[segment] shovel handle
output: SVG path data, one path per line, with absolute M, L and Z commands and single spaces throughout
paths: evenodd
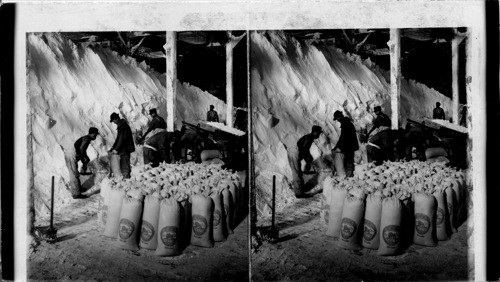
M 276 175 L 273 175 L 273 179 L 272 196 L 272 227 L 274 230 L 275 222 L 275 206 L 276 182 Z
M 51 187 L 51 202 L 50 219 L 50 227 L 52 230 L 53 226 L 53 220 L 54 202 L 54 176 L 52 176 Z

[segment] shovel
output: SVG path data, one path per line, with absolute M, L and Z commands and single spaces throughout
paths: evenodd
M 50 225 L 48 229 L 46 234 L 47 242 L 50 243 L 55 243 L 57 240 L 57 230 L 54 228 L 53 223 L 54 200 L 54 176 L 52 176 L 51 193 L 51 200 L 50 219 Z
M 276 183 L 276 177 L 277 176 L 273 175 L 273 179 L 272 200 L 272 223 L 270 227 L 265 227 L 260 230 L 261 236 L 262 239 L 269 242 L 270 243 L 274 244 L 274 243 L 278 242 L 279 236 L 279 231 L 275 225 L 275 205 Z

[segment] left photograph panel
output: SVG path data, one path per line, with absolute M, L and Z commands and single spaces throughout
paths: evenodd
M 249 271 L 248 239 L 247 114 L 247 35 L 245 31 L 191 31 L 173 32 L 127 31 L 26 33 L 27 119 L 29 210 L 28 279 L 97 280 L 247 280 Z

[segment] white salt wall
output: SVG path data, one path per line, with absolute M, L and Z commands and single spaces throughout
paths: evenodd
M 114 142 L 116 135 L 116 125 L 109 122 L 109 117 L 112 112 L 117 112 L 129 122 L 133 132 L 139 131 L 145 128 L 148 121 L 148 112 L 150 108 L 157 107 L 160 115 L 166 118 L 166 100 L 165 77 L 155 72 L 143 63 L 139 64 L 132 58 L 120 56 L 108 49 L 79 47 L 56 32 L 43 34 L 29 34 L 27 39 L 28 49 L 28 100 L 32 119 L 34 186 L 35 208 L 37 215 L 43 216 L 47 215 L 50 202 L 50 179 L 53 174 L 56 178 L 56 211 L 72 201 L 68 188 L 69 173 L 64 160 L 64 151 L 72 147 L 76 139 L 88 133 L 88 128 L 92 126 L 97 127 L 101 134 L 91 145 L 87 152 L 91 160 L 107 155 L 107 151 Z M 210 104 L 214 104 L 219 112 L 225 112 L 224 102 L 193 86 L 178 83 L 177 92 L 176 127 L 180 128 L 182 120 L 194 120 L 205 119 Z M 142 158 L 142 148 L 138 145 L 132 157 L 134 162 L 140 162 Z
M 358 131 L 363 128 L 369 128 L 373 119 L 372 110 L 374 106 L 381 105 L 384 112 L 391 117 L 390 102 L 390 89 L 389 72 L 383 72 L 369 60 L 363 61 L 359 56 L 347 54 L 334 47 L 317 47 L 299 42 L 281 32 L 253 32 L 251 38 L 251 86 L 253 98 L 255 163 L 257 198 L 257 209 L 264 214 L 268 214 L 273 175 L 277 175 L 277 200 L 278 210 L 294 201 L 294 196 L 290 188 L 292 173 L 287 157 L 287 148 L 296 147 L 296 143 L 300 137 L 310 132 L 312 125 L 320 125 L 324 132 L 312 147 L 311 152 L 318 165 L 325 168 L 325 164 L 319 156 L 330 154 L 338 139 L 340 132 L 339 124 L 333 121 L 333 113 L 337 110 L 341 110 L 353 120 Z M 438 92 L 421 84 L 402 79 L 401 108 L 402 118 L 432 117 L 432 111 L 437 101 L 442 103 L 446 116 L 450 116 L 451 100 Z

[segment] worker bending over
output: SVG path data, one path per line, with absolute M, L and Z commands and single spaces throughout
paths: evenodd
M 346 173 L 347 177 L 352 177 L 354 172 L 354 152 L 359 149 L 358 141 L 355 128 L 353 124 L 348 117 L 344 117 L 341 111 L 336 111 L 334 114 L 334 121 L 341 123 L 341 133 L 338 141 L 336 145 L 333 149 L 336 153 L 340 153 L 344 155 L 344 166 Z
M 310 148 L 315 139 L 319 138 L 319 137 L 322 132 L 322 128 L 318 126 L 314 125 L 310 134 L 305 135 L 299 139 L 297 143 L 298 151 L 298 156 L 299 154 L 298 161 L 299 169 L 301 169 L 301 162 L 303 159 L 306 163 L 304 170 L 304 173 L 310 173 L 311 165 L 313 158 L 311 154 L 310 153 Z
M 375 135 L 379 132 L 388 129 L 390 129 L 391 125 L 391 121 L 389 117 L 381 111 L 381 107 L 379 106 L 375 106 L 374 108 L 374 112 L 376 115 L 376 117 L 373 123 L 373 125 L 371 129 L 368 133 L 368 137 L 369 136 L 373 133 L 373 135 Z
M 154 167 L 158 166 L 160 162 L 170 162 L 170 141 L 169 134 L 166 130 L 166 123 L 164 119 L 157 114 L 157 110 L 154 108 L 149 111 L 152 118 L 148 124 L 148 128 L 142 136 L 139 141 L 140 144 L 144 143 L 143 154 L 144 164 L 150 164 Z
M 130 166 L 130 154 L 135 151 L 135 147 L 132 132 L 129 125 L 124 119 L 120 119 L 119 115 L 116 113 L 112 113 L 110 117 L 110 122 L 117 124 L 117 136 L 115 141 L 112 147 L 108 152 L 112 154 L 116 154 L 120 156 L 120 170 L 124 178 L 130 178 L 131 167 Z
M 81 174 L 87 174 L 87 165 L 90 161 L 90 158 L 88 157 L 86 152 L 91 141 L 95 140 L 99 132 L 97 128 L 91 127 L 87 135 L 81 137 L 75 142 L 73 147 L 68 154 L 65 155 L 65 159 L 70 175 L 70 189 L 73 199 L 83 199 L 88 197 L 85 195 L 81 194 L 81 183 L 79 178 Z M 80 160 L 82 163 L 82 172 L 78 172 L 78 163 Z

